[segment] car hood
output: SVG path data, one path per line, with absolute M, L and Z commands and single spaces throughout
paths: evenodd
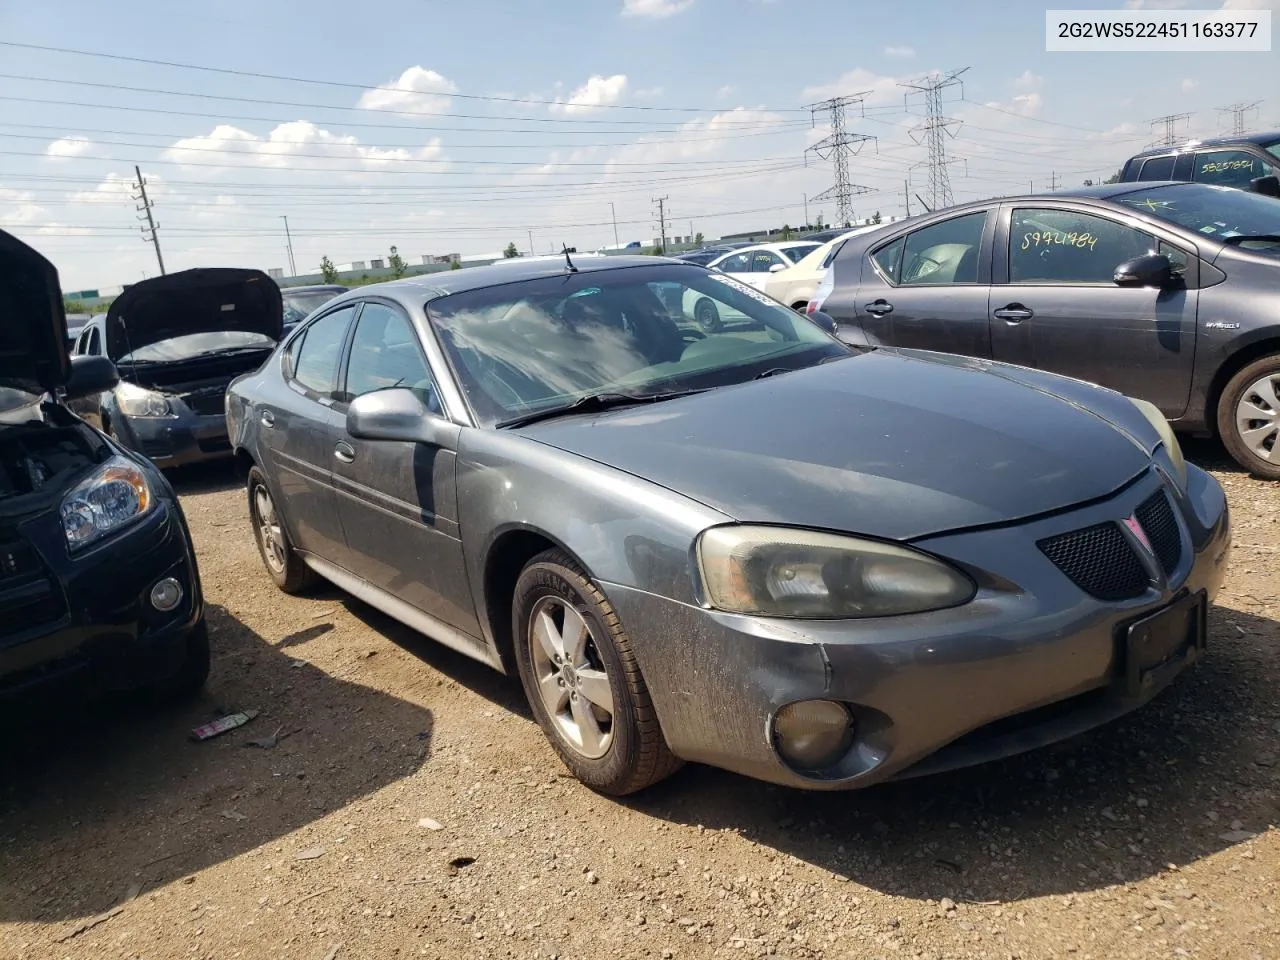
M 105 347 L 107 355 L 113 360 L 153 343 L 191 334 L 222 331 L 241 331 L 261 334 L 278 341 L 283 331 L 283 307 L 280 289 L 268 275 L 259 270 L 235 268 L 198 268 L 145 280 L 130 286 L 110 305 L 105 322 Z
M 1051 389 L 1061 378 L 954 357 L 874 351 L 823 365 L 645 407 L 541 423 L 519 430 L 524 436 L 658 483 L 739 520 L 829 529 L 903 540 L 974 526 L 1014 521 L 1106 496 L 1149 467 L 1153 431 L 1130 401 L 1108 391 L 1097 391 L 1119 410 L 1128 406 L 1137 419 L 1111 418 Z
M 11 235 L 0 230 L 0 384 L 34 395 L 53 390 L 65 384 L 69 371 L 66 317 L 57 270 L 46 258 Z

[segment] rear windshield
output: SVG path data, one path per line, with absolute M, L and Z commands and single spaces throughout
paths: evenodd
M 666 264 L 583 272 L 473 290 L 430 301 L 427 312 L 478 422 L 487 426 L 603 392 L 642 395 L 723 386 L 745 381 L 770 368 L 794 369 L 852 353 L 852 349 L 829 336 L 807 318 L 729 276 L 692 265 Z
M 1116 201 L 1143 214 L 1155 217 L 1219 242 L 1248 237 L 1266 238 L 1280 235 L 1280 199 L 1232 188 L 1205 184 L 1182 183 L 1149 188 L 1118 196 Z M 1280 248 L 1275 241 L 1260 240 L 1240 244 L 1245 248 L 1269 254 Z

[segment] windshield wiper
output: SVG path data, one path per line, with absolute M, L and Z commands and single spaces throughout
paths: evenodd
M 1243 243 L 1250 242 L 1269 242 L 1280 243 L 1280 234 L 1239 234 L 1227 238 L 1223 238 L 1222 242 L 1226 245 L 1238 246 Z
M 498 429 L 526 425 L 545 420 L 573 414 L 598 412 L 621 407 L 659 402 L 703 392 L 703 388 L 643 395 L 612 392 L 604 392 L 588 394 L 568 404 L 548 408 L 500 421 L 495 425 Z

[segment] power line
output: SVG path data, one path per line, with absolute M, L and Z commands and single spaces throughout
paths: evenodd
M 831 134 L 809 147 L 807 152 L 811 151 L 821 158 L 832 160 L 835 178 L 834 184 L 814 197 L 815 200 L 835 199 L 837 203 L 837 219 L 845 226 L 849 226 L 853 218 L 851 198 L 855 195 L 869 192 L 869 188 L 851 183 L 849 179 L 849 158 L 859 152 L 865 143 L 877 139 L 869 135 L 848 133 L 845 123 L 846 108 L 855 105 L 862 108 L 865 93 L 847 96 L 835 97 L 811 105 L 807 108 L 814 116 L 819 112 L 830 113 Z
M 933 74 L 916 81 L 902 82 L 899 86 L 924 94 L 928 118 L 911 132 L 914 140 L 921 133 L 928 149 L 929 191 L 931 208 L 935 210 L 953 205 L 954 201 L 948 167 L 949 162 L 946 156 L 946 137 L 954 138 L 960 121 L 942 115 L 942 92 L 951 87 L 960 87 L 963 100 L 963 84 L 958 78 L 970 68 L 966 67 L 946 74 Z
M 1245 134 L 1245 115 L 1250 112 L 1257 114 L 1261 99 L 1250 103 L 1239 102 L 1226 106 L 1217 108 L 1220 113 L 1232 113 L 1231 133 L 1234 137 Z
M 1164 125 L 1164 136 L 1152 142 L 1151 146 L 1173 146 L 1179 139 L 1176 134 L 1176 126 L 1178 122 L 1189 119 L 1193 114 L 1188 112 L 1180 114 L 1173 114 L 1155 118 L 1149 121 L 1151 128 L 1156 128 L 1160 123 Z
M 144 241 L 153 243 L 161 275 L 165 274 L 165 268 L 158 238 L 157 230 L 159 225 L 155 222 L 153 214 L 153 202 L 148 199 L 146 188 L 147 182 L 141 173 L 139 167 L 135 165 L 135 171 L 137 178 L 135 186 L 139 193 L 134 196 L 135 201 L 141 201 L 137 208 L 144 215 L 137 218 L 140 220 L 145 219 L 148 225 L 142 229 Z

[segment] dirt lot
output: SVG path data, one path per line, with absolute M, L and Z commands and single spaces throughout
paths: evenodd
M 1280 958 L 1280 654 L 1280 537 L 1280 489 L 1232 472 L 1215 446 L 1197 445 L 1187 452 L 1216 471 L 1228 489 L 1237 528 L 1232 574 L 1211 620 L 1212 655 L 1144 712 L 1058 748 L 970 771 L 849 794 L 809 796 L 698 767 L 625 804 L 601 798 L 569 780 L 522 703 L 518 685 L 434 644 L 334 590 L 294 599 L 277 593 L 260 569 L 238 480 L 225 471 L 179 478 L 202 564 L 215 646 L 214 674 L 201 702 L 171 714 L 61 706 L 0 741 L 0 958 L 160 958 L 631 957 L 764 956 L 850 958 Z M 186 740 L 191 726 L 236 708 L 262 711 L 250 725 L 202 745 Z M 274 750 L 247 745 L 280 731 Z

